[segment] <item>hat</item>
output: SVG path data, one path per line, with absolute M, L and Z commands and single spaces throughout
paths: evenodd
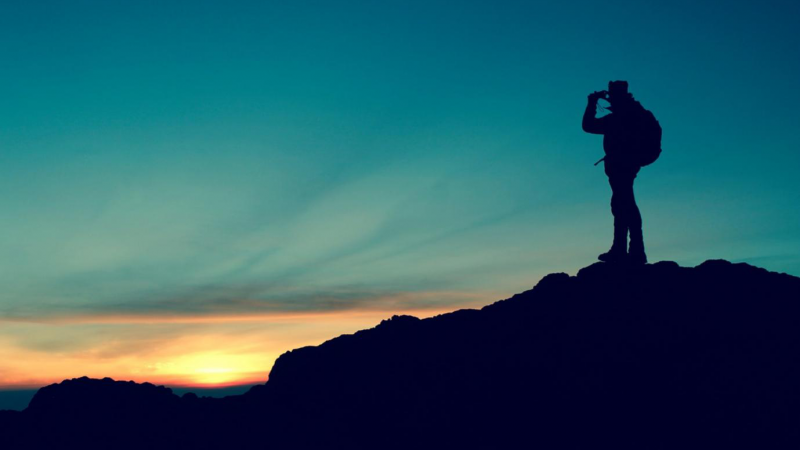
M 609 96 L 623 97 L 628 94 L 628 81 L 609 81 L 608 86 Z

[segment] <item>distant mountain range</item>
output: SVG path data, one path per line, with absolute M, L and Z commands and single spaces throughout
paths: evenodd
M 397 315 L 373 328 L 286 353 L 277 360 L 266 384 L 254 386 L 245 394 L 216 399 L 188 394 L 179 397 L 169 389 L 149 384 L 80 378 L 41 388 L 23 412 L 0 411 L 0 448 L 170 449 L 221 448 L 305 449 L 536 448 L 549 449 L 800 448 L 800 278 L 715 259 L 689 269 L 670 262 L 635 267 L 594 264 L 573 275 L 549 274 L 534 289 L 477 310 L 463 310 L 423 320 Z
M 243 394 L 251 388 L 254 384 L 249 384 L 235 385 L 216 387 L 205 387 L 169 386 L 174 393 L 180 396 L 186 393 L 194 393 L 199 396 L 219 398 L 227 396 Z M 5 409 L 10 410 L 22 410 L 26 408 L 38 390 L 36 387 L 29 389 L 16 389 L 0 390 L 0 411 Z

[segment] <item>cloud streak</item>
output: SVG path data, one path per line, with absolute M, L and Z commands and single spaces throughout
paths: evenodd
M 456 292 L 433 291 L 429 292 L 410 292 L 379 295 L 373 292 L 344 292 L 316 296 L 292 295 L 279 301 L 258 299 L 214 297 L 197 301 L 189 301 L 184 297 L 151 302 L 138 302 L 130 304 L 94 306 L 82 308 L 49 309 L 45 311 L 15 311 L 0 316 L 0 322 L 71 324 L 75 323 L 204 323 L 257 322 L 267 319 L 274 320 L 313 319 L 317 317 L 331 317 L 341 313 L 357 315 L 381 313 L 388 314 L 401 313 L 427 315 L 433 312 L 447 311 L 460 307 L 475 307 L 486 303 L 487 298 L 497 298 L 486 292 Z

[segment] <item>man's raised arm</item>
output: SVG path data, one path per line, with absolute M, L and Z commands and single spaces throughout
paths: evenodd
M 601 93 L 596 92 L 588 96 L 588 102 L 583 116 L 582 127 L 585 132 L 595 134 L 605 134 L 605 117 L 599 119 L 595 117 L 597 102 L 600 97 Z

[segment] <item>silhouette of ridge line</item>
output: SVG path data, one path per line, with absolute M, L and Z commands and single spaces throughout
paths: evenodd
M 476 310 L 461 310 L 425 319 L 395 315 L 375 327 L 284 353 L 275 363 L 267 383 L 253 387 L 246 394 L 218 399 L 175 395 L 169 389 L 148 384 L 79 378 L 42 388 L 23 412 L 0 412 L 0 427 L 8 448 L 344 448 L 679 448 L 683 447 L 748 448 L 796 448 L 800 442 L 800 290 L 800 278 L 743 264 L 711 259 L 691 269 L 671 262 L 631 266 L 594 263 L 572 276 L 562 273 L 546 275 L 534 288 Z

